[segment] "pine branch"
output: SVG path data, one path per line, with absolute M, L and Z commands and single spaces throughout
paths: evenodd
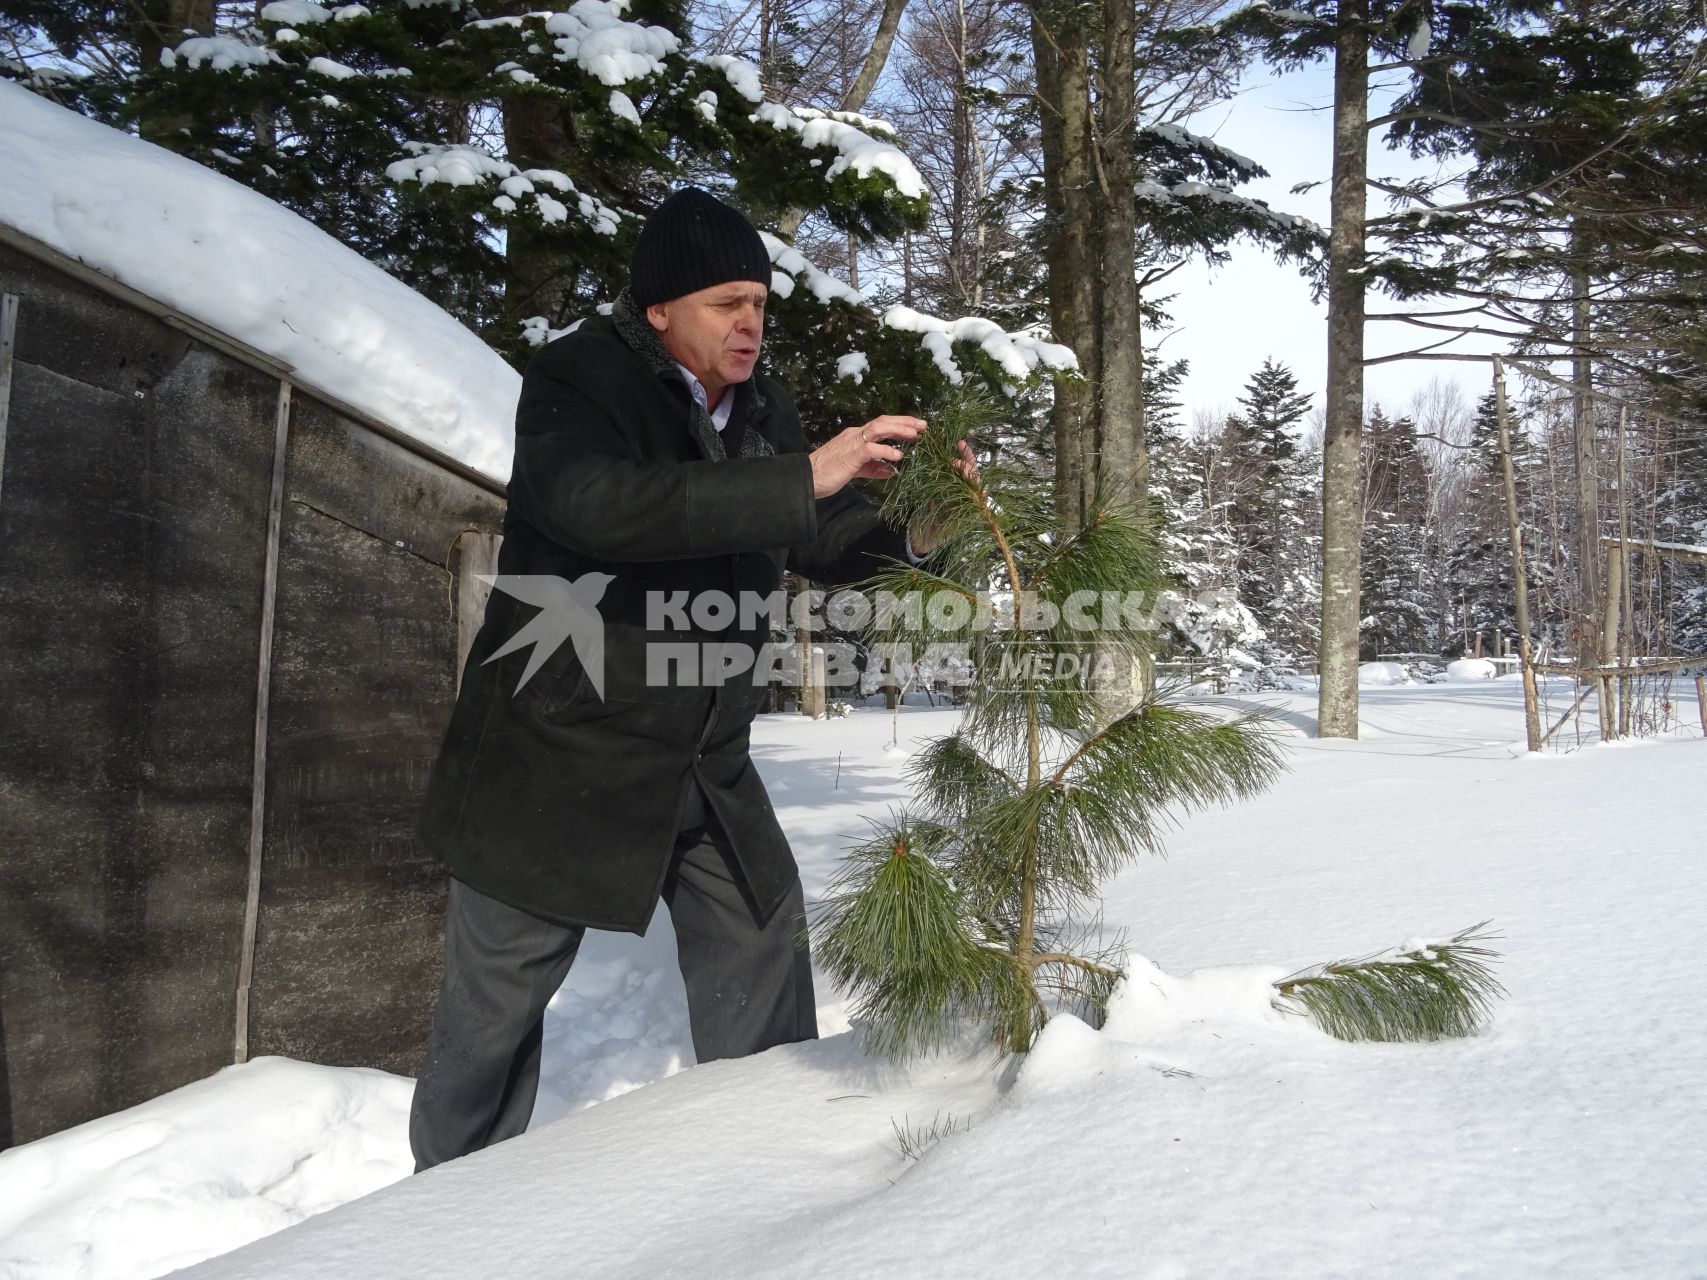
M 869 1047 L 894 1057 L 929 1049 L 949 1038 L 958 1017 L 991 1011 L 1011 963 L 1007 953 L 967 911 L 956 888 L 935 856 L 950 852 L 958 837 L 948 827 L 902 815 L 893 825 L 879 826 L 874 838 L 851 853 L 815 923 L 817 957 L 822 967 L 856 999 L 854 1013 Z
M 1309 1015 L 1330 1035 L 1349 1041 L 1427 1041 L 1471 1035 L 1488 1015 L 1494 1000 L 1506 994 L 1490 968 L 1498 953 L 1479 944 L 1500 936 L 1484 932 L 1487 920 L 1440 942 L 1411 944 L 1359 959 L 1336 962 L 1308 969 L 1276 983 L 1275 1009 Z

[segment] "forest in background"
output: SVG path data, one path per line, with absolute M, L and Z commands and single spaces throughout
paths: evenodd
M 1004 402 L 1004 428 L 978 441 L 986 456 L 1026 462 L 1069 520 L 1105 501 L 1150 501 L 1159 512 L 1174 598 L 1171 649 L 1199 676 L 1261 685 L 1320 669 L 1322 733 L 1355 736 L 1359 661 L 1506 653 L 1518 642 L 1511 523 L 1499 454 L 1497 405 L 1443 380 L 1405 406 L 1365 402 L 1366 326 L 1405 325 L 1416 346 L 1378 360 L 1472 360 L 1506 352 L 1513 487 L 1536 662 L 1585 668 L 1707 653 L 1707 569 L 1686 551 L 1626 551 L 1615 573 L 1606 539 L 1688 548 L 1707 541 L 1707 339 L 1701 313 L 1707 233 L 1702 6 L 1684 3 L 1432 3 L 1427 0 L 1305 0 L 1293 5 L 1083 0 L 614 0 L 386 0 L 331 6 L 307 0 L 0 0 L 0 73 L 58 102 L 167 146 L 278 200 L 449 310 L 512 360 L 616 295 L 639 220 L 673 187 L 690 180 L 722 191 L 801 256 L 777 261 L 796 284 L 775 300 L 768 358 L 819 435 L 871 414 L 924 407 L 970 386 Z M 1294 371 L 1267 361 L 1216 405 L 1178 403 L 1182 367 L 1157 353 L 1168 330 L 1170 277 L 1188 260 L 1223 261 L 1235 241 L 1253 242 L 1297 268 L 1328 302 L 1323 403 L 1299 395 Z M 1240 193 L 1264 168 L 1188 127 L 1256 65 L 1333 68 L 1332 219 L 1326 227 Z M 1437 177 L 1396 181 L 1371 170 L 1371 138 L 1437 163 Z M 992 335 L 1044 335 L 1072 351 L 1073 370 L 1005 345 Z M 1664 681 L 1640 707 L 1664 714 Z

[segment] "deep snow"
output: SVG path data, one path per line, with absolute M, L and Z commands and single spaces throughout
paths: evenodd
M 897 1069 L 862 1055 L 834 993 L 820 988 L 822 1041 L 692 1070 L 669 933 L 590 939 L 548 1023 L 546 1088 L 529 1135 L 323 1214 L 190 1271 L 196 1277 L 559 1275 L 919 1275 L 1685 1277 L 1707 1272 L 1706 1117 L 1695 1096 L 1704 1033 L 1693 950 L 1707 916 L 1700 876 L 1707 742 L 1677 738 L 1525 757 L 1515 679 L 1364 689 L 1362 742 L 1309 739 L 1309 694 L 1262 694 L 1290 732 L 1291 773 L 1261 799 L 1185 822 L 1165 859 L 1140 862 L 1109 885 L 1104 926 L 1128 936 L 1133 976 L 1102 1032 L 1057 1018 L 1017 1074 L 974 1048 Z M 405 1080 L 266 1060 L 0 1157 L 0 1272 L 6 1276 L 150 1275 L 402 1174 Z M 1266 982 L 1302 966 L 1464 926 L 1487 916 L 1504 935 L 1499 973 L 1510 992 L 1486 1033 L 1460 1043 L 1345 1045 L 1269 1008 Z M 754 727 L 754 754 L 801 860 L 809 896 L 822 891 L 841 845 L 903 796 L 904 751 L 953 725 L 955 712 L 907 707 L 890 749 L 891 716 L 873 709 L 831 722 L 764 716 Z M 933 1123 L 959 1130 L 911 1162 L 896 1135 Z

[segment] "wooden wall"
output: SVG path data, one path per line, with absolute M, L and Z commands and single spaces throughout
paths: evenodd
M 0 484 L 0 1144 L 22 1142 L 141 1101 L 231 1063 L 249 860 L 265 568 L 281 373 L 205 342 L 58 267 L 0 244 L 0 290 L 20 300 Z M 248 1052 L 412 1072 L 425 1036 L 438 974 L 444 875 L 415 848 L 412 822 L 452 701 L 460 653 L 484 596 L 468 587 L 469 568 L 488 564 L 502 518 L 502 494 L 297 389 L 290 390 L 266 722 L 259 893 Z

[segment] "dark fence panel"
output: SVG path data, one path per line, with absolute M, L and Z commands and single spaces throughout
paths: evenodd
M 55 268 L 0 244 L 0 287 L 23 298 L 0 499 L 0 1119 L 0 1146 L 41 1136 L 202 1077 L 231 1060 L 248 859 L 256 684 L 278 382 L 269 374 Z M 451 705 L 457 660 L 458 546 L 498 532 L 502 498 L 297 391 L 294 395 L 276 598 L 260 910 L 249 1051 L 413 1071 L 438 977 L 443 878 L 416 850 L 411 823 Z
M 414 820 L 452 703 L 457 658 L 454 578 L 445 564 L 464 529 L 493 530 L 502 517 L 498 499 L 311 401 L 299 399 L 293 416 L 281 548 L 269 731 L 266 840 L 251 1033 L 252 1051 L 413 1072 L 426 1035 L 439 974 L 444 874 L 421 854 L 413 834 Z
M 259 599 L 276 383 L 190 341 L 170 327 L 2 249 L 0 280 L 22 299 L 0 510 L 0 696 L 5 706 L 0 761 L 0 976 L 15 1141 L 26 1140 L 148 1098 L 227 1063 L 241 921 Z

